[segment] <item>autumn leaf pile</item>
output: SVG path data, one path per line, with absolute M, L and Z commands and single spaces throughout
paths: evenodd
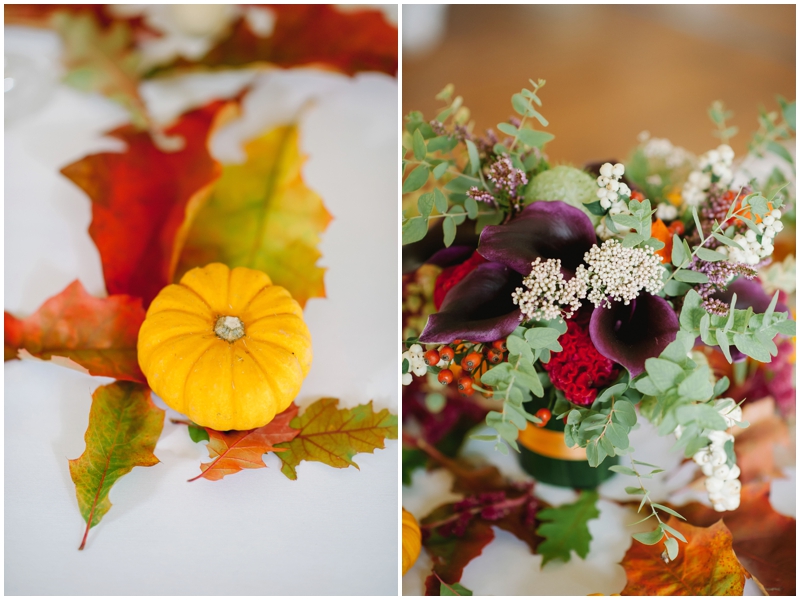
M 310 65 L 349 74 L 372 69 L 394 74 L 397 64 L 397 31 L 375 10 L 342 13 L 329 6 L 270 6 L 275 19 L 271 36 L 256 35 L 240 16 L 207 53 L 196 61 L 177 60 L 157 68 L 144 68 L 138 42 L 155 35 L 141 18 L 116 17 L 106 6 L 5 5 L 5 22 L 52 28 L 62 37 L 66 82 L 82 90 L 99 93 L 127 108 L 131 122 L 106 134 L 125 142 L 125 151 L 93 154 L 63 168 L 61 173 L 86 193 L 93 209 L 89 233 L 99 251 L 108 297 L 95 299 L 76 280 L 24 319 L 5 313 L 5 361 L 33 357 L 118 381 L 98 387 L 93 395 L 84 454 L 68 463 L 86 530 L 80 548 L 84 549 L 90 529 L 98 524 L 111 507 L 109 492 L 114 483 L 136 466 L 156 466 L 155 446 L 163 427 L 165 412 L 155 405 L 137 361 L 137 336 L 147 308 L 162 288 L 177 281 L 187 270 L 213 262 L 268 271 L 274 283 L 285 287 L 303 307 L 309 298 L 325 298 L 324 269 L 318 266 L 320 236 L 332 219 L 320 197 L 303 183 L 297 124 L 289 123 L 256 136 L 245 146 L 246 162 L 224 166 L 209 153 L 209 140 L 216 130 L 238 115 L 241 98 L 215 101 L 184 114 L 166 129 L 152 120 L 138 90 L 145 79 L 198 69 L 252 66 L 287 67 Z M 282 459 L 284 475 L 295 480 L 301 461 L 316 461 L 338 468 L 357 466 L 353 455 L 384 448 L 384 440 L 397 438 L 397 418 L 386 410 L 374 411 L 371 403 L 349 409 L 338 407 L 338 400 L 324 397 L 301 413 L 294 404 L 264 427 L 249 431 L 216 431 L 187 422 L 193 441 L 208 440 L 209 462 L 201 464 L 196 479 L 215 481 L 242 470 L 265 467 L 262 456 L 273 451 Z

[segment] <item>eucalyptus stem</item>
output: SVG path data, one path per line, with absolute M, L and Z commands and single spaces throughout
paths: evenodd
M 644 498 L 647 502 L 651 509 L 652 513 L 656 518 L 659 524 L 663 524 L 658 514 L 657 510 L 653 507 L 652 502 L 649 495 L 649 491 L 645 487 L 643 482 L 641 476 L 636 468 L 636 464 L 632 459 L 631 464 L 631 468 L 634 472 L 639 483 L 640 489 L 642 489 L 644 493 Z
M 446 172 L 451 174 L 478 182 L 482 182 L 481 179 L 467 175 L 451 168 L 447 168 Z M 435 165 L 432 165 L 426 161 L 422 161 L 406 160 L 405 162 L 409 164 L 416 165 L 425 165 L 433 169 Z
M 729 214 L 723 222 L 717 224 L 716 228 L 713 228 L 710 234 L 702 239 L 700 243 L 695 248 L 689 257 L 678 266 L 675 269 L 664 282 L 664 285 L 671 280 L 677 272 L 683 269 L 690 264 L 692 260 L 700 249 L 712 238 L 714 233 L 719 233 L 724 230 L 723 225 L 732 219 L 739 216 L 745 212 L 746 207 L 742 207 L 737 210 Z M 741 188 L 734 201 L 733 199 L 732 206 L 738 199 L 742 192 Z
M 522 130 L 525 124 L 528 115 L 524 115 L 520 121 L 520 124 L 516 131 Z M 517 133 L 514 138 L 513 142 L 509 148 L 509 152 L 511 152 L 514 148 L 519 138 L 519 133 Z
M 448 217 L 452 217 L 455 215 L 451 214 L 439 214 L 437 215 L 431 215 L 427 218 L 430 220 L 431 219 Z M 491 215 L 497 214 L 497 211 L 490 211 L 486 212 L 478 212 L 476 216 Z M 462 214 L 466 214 L 464 213 L 459 213 Z

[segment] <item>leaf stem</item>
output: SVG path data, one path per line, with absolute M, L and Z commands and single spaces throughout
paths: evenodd
M 443 585 L 449 590 L 451 591 L 453 595 L 457 596 L 461 596 L 460 595 L 454 588 L 449 585 L 434 571 L 433 572 L 433 573 L 440 582 L 442 586 Z

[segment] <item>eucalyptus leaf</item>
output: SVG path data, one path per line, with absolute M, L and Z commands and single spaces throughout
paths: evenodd
M 470 140 L 466 140 L 466 146 L 467 146 L 470 164 L 470 170 L 472 175 L 477 174 L 480 166 L 479 154 L 477 148 L 474 143 Z
M 642 543 L 648 545 L 654 545 L 660 542 L 663 537 L 663 532 L 660 527 L 650 532 L 646 532 L 636 533 L 632 535 L 633 538 Z
M 443 226 L 444 242 L 445 247 L 450 247 L 455 239 L 456 233 L 456 228 L 455 219 L 449 216 L 444 218 Z
M 415 159 L 419 161 L 423 160 L 427 154 L 427 150 L 425 141 L 419 129 L 414 131 L 413 138 L 413 150 Z
M 517 127 L 509 123 L 502 122 L 504 123 L 498 123 L 497 128 L 498 130 L 508 135 L 512 136 L 516 136 L 518 131 Z
M 402 191 L 404 193 L 409 193 L 417 190 L 423 186 L 426 182 L 430 173 L 430 169 L 428 165 L 423 164 L 416 167 L 408 176 L 403 184 Z
M 696 251 L 696 255 L 700 258 L 707 261 L 712 262 L 727 260 L 727 255 L 721 253 L 710 249 L 704 248 L 698 248 Z
M 703 273 L 690 270 L 682 269 L 675 272 L 674 279 L 687 283 L 708 283 L 708 276 Z
M 551 133 L 524 128 L 519 130 L 517 135 L 519 140 L 531 147 L 537 147 L 541 148 L 545 144 L 556 137 Z
M 438 164 L 433 170 L 433 175 L 435 180 L 439 180 L 446 172 L 449 167 L 449 163 L 445 161 Z
M 472 219 L 476 219 L 479 211 L 477 203 L 473 198 L 467 197 L 464 204 L 465 210 L 466 208 L 468 218 Z
M 405 245 L 416 242 L 424 238 L 427 233 L 428 227 L 428 222 L 426 218 L 420 217 L 414 217 L 403 223 L 402 229 L 402 244 Z
M 427 193 L 420 196 L 417 203 L 420 214 L 422 218 L 427 219 L 430 215 L 432 211 L 434 204 L 434 193 Z

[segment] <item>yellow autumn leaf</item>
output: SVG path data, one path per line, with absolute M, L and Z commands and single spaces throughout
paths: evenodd
M 321 254 L 317 248 L 321 234 L 332 219 L 319 196 L 305 185 L 301 171 L 305 158 L 299 152 L 297 127 L 292 124 L 276 128 L 245 144 L 246 163 L 237 165 L 226 165 L 208 200 L 198 213 L 189 231 L 176 273 L 176 281 L 189 269 L 219 261 L 231 267 L 245 267 L 265 271 L 275 284 L 286 288 L 303 307 L 309 298 L 325 296 L 324 269 L 315 265 Z

